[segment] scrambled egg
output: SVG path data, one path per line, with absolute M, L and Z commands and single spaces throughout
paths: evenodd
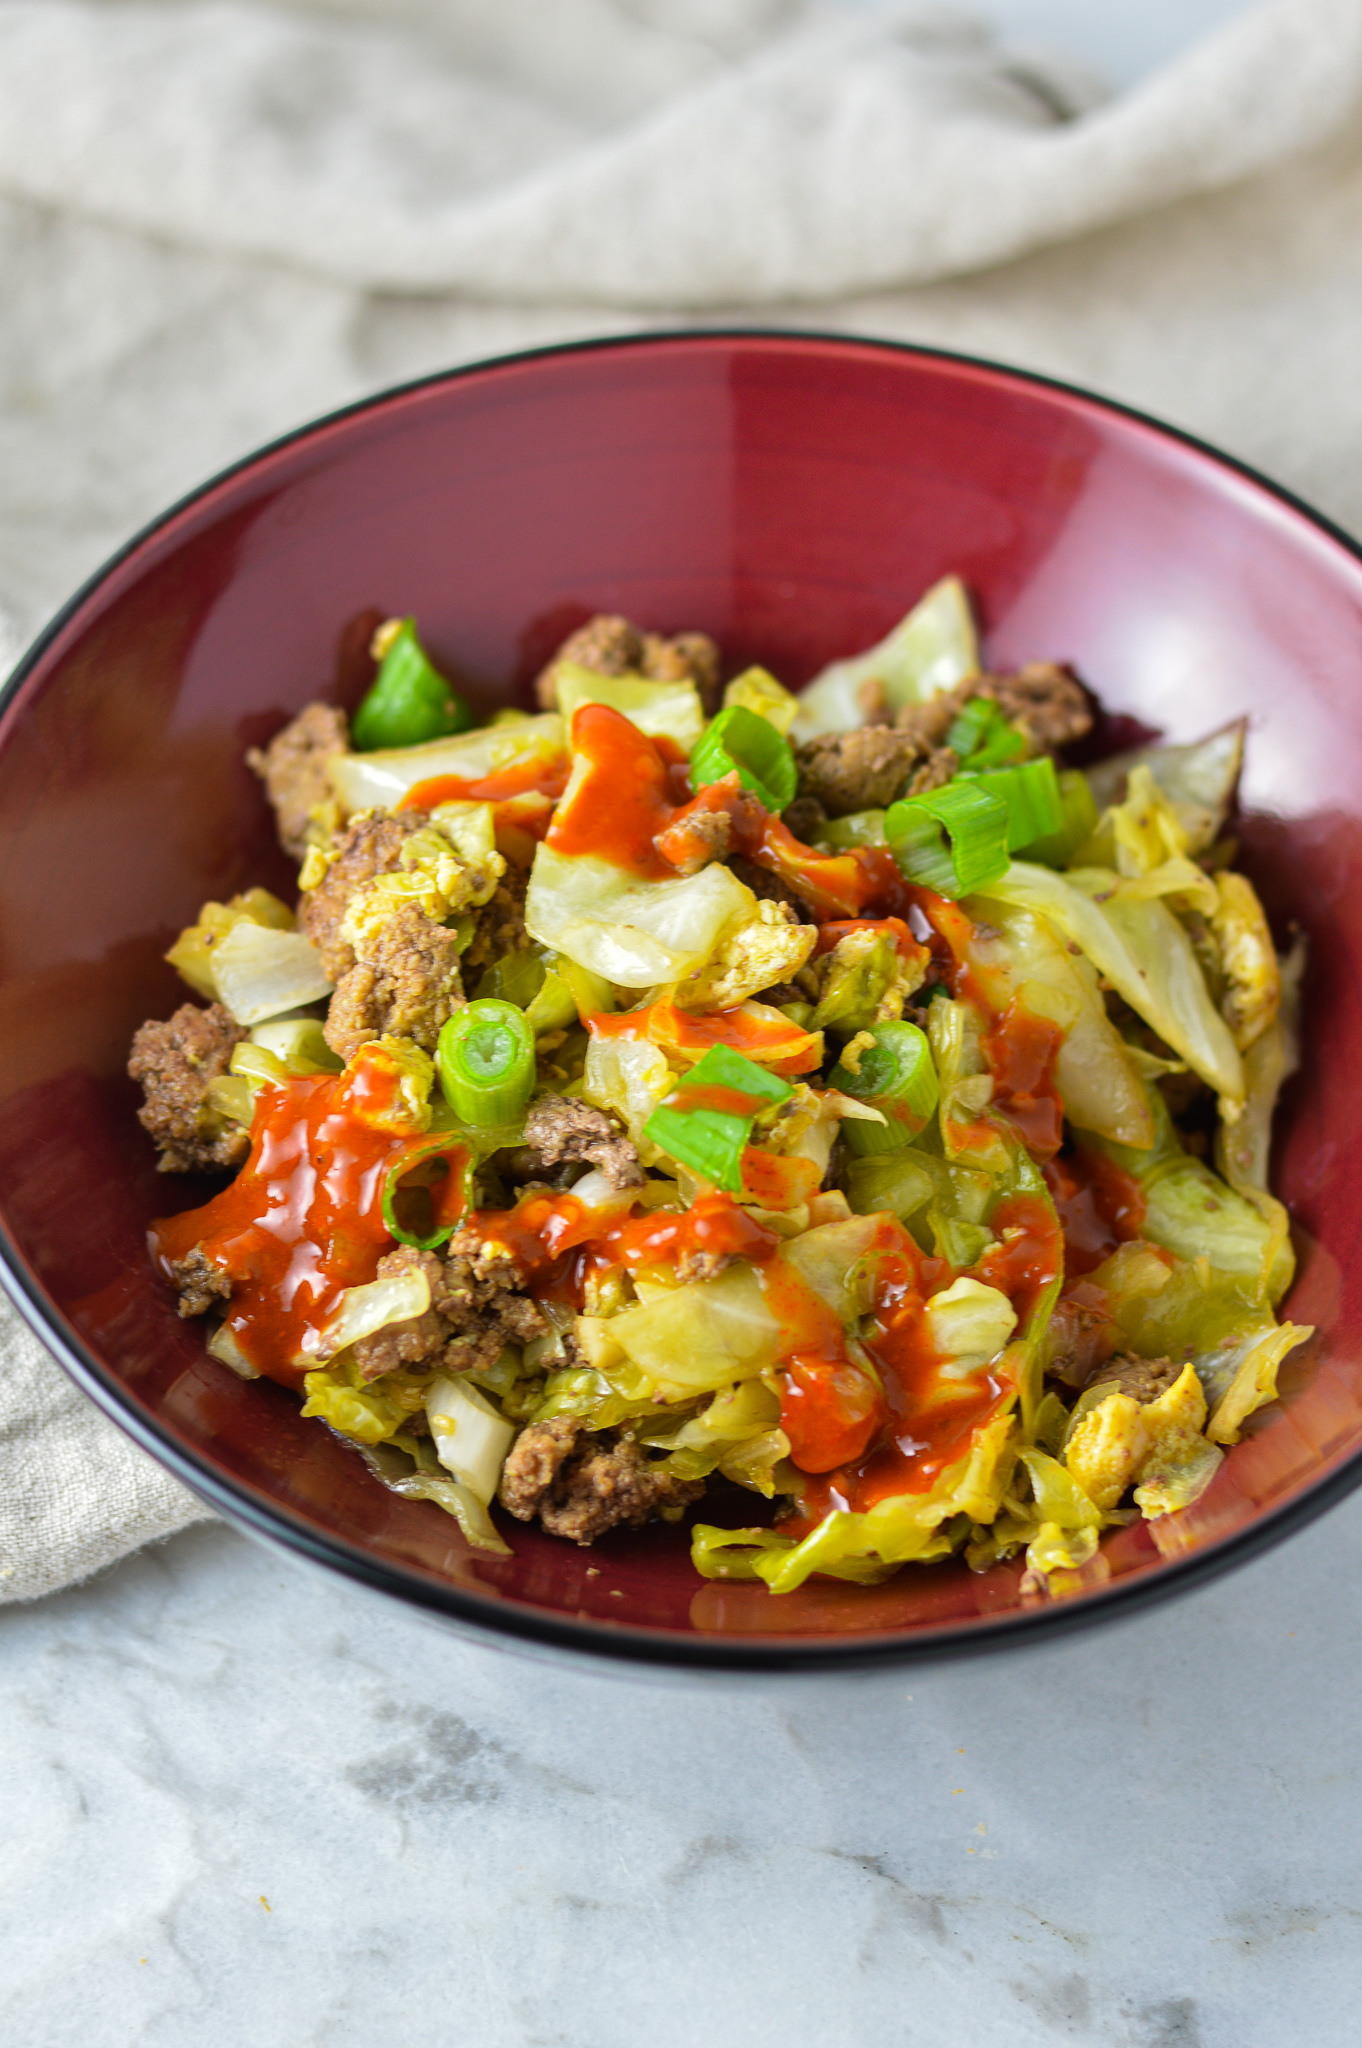
M 1241 874 L 1229 870 L 1216 877 L 1218 905 L 1209 918 L 1210 939 L 1225 986 L 1220 1006 L 1239 1050 L 1245 1051 L 1266 1030 L 1277 1014 L 1281 993 L 1281 977 L 1275 948 L 1263 908 L 1249 880 Z
M 1188 1504 L 1203 1490 L 1222 1455 L 1203 1436 L 1208 1406 L 1194 1367 L 1188 1363 L 1172 1386 L 1156 1399 L 1143 1405 L 1130 1395 L 1114 1389 L 1077 1421 L 1064 1451 L 1064 1465 L 1104 1514 L 1114 1508 L 1130 1485 L 1136 1483 L 1135 1501 L 1148 1514 L 1160 1514 Z
M 403 844 L 399 869 L 376 876 L 354 894 L 347 907 L 340 933 L 363 958 L 377 930 L 401 908 L 413 904 L 436 924 L 450 923 L 460 912 L 480 907 L 490 900 L 505 869 L 505 860 L 495 849 L 492 833 L 490 805 L 467 805 L 460 810 L 487 812 L 487 831 L 476 829 L 481 821 L 444 819 L 412 834 Z
M 791 977 L 806 964 L 817 941 L 817 927 L 790 921 L 784 906 L 772 901 L 754 899 L 754 913 L 727 926 L 709 960 L 697 974 L 676 987 L 675 1002 L 687 1009 L 727 1009 Z

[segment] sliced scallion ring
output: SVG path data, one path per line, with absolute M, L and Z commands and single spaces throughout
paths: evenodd
M 445 1098 L 458 1120 L 472 1128 L 512 1124 L 520 1118 L 533 1090 L 536 1074 L 534 1032 L 523 1011 L 513 1004 L 492 998 L 470 1001 L 443 1025 L 437 1045 L 436 1065 Z
M 884 832 L 891 854 L 905 878 L 950 899 L 965 896 L 1002 877 L 1010 864 L 1008 837 L 1009 807 L 1002 797 L 984 786 L 981 778 L 958 778 L 939 789 L 897 801 L 885 814 Z
M 871 1029 L 872 1045 L 861 1045 L 855 1071 L 841 1062 L 833 1069 L 828 1085 L 881 1111 L 886 1120 L 883 1124 L 847 1117 L 842 1122 L 841 1135 L 849 1150 L 857 1155 L 886 1154 L 906 1149 L 922 1131 L 936 1109 L 939 1096 L 938 1078 L 927 1036 L 910 1021 L 888 1021 Z
M 1007 844 L 1012 853 L 1061 830 L 1065 817 L 1065 807 L 1053 760 L 1047 755 L 1028 762 L 977 773 L 971 768 L 962 771 L 961 779 L 971 782 L 1000 798 L 1007 805 Z
M 693 750 L 690 765 L 691 784 L 697 791 L 736 771 L 743 786 L 757 796 L 767 810 L 778 814 L 794 798 L 797 776 L 793 752 L 788 742 L 767 719 L 741 705 L 731 705 L 712 720 Z

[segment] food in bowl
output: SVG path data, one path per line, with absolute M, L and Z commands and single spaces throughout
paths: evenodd
M 1063 762 L 1094 722 L 1084 685 L 1051 663 L 988 675 L 962 584 L 946 578 L 878 646 L 829 668 L 797 699 L 759 667 L 720 684 L 720 653 L 702 633 L 665 637 L 601 616 L 571 635 L 538 678 L 539 708 L 478 724 L 406 619 L 385 622 L 372 643 L 377 674 L 354 719 L 314 703 L 252 758 L 300 871 L 297 911 L 260 889 L 205 907 L 167 956 L 201 999 L 138 1031 L 130 1064 L 165 1171 L 235 1171 L 211 1201 L 153 1226 L 152 1255 L 188 1314 L 215 1317 L 207 1348 L 236 1371 L 288 1385 L 394 1489 L 448 1509 L 475 1546 L 506 1550 L 491 1506 L 586 1545 L 614 1526 L 687 1517 L 717 1476 L 769 1504 L 759 1526 L 691 1525 L 696 1568 L 789 1591 L 817 1572 L 863 1581 L 958 1552 L 978 1570 L 1021 1551 L 1039 1580 L 1082 1569 L 1111 1525 L 1196 1501 L 1306 1329 L 1275 1320 L 1293 1269 L 1285 1212 L 1266 1187 L 1272 1107 L 1294 1063 L 1301 948 L 1281 958 L 1226 830 L 1243 750 L 1242 723 L 1189 747 L 1142 747 L 1085 771 Z

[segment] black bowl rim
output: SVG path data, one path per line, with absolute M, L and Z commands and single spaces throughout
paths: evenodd
M 567 1617 L 439 1582 L 315 1529 L 292 1512 L 239 1491 L 130 1396 L 42 1290 L 0 1215 L 0 1284 L 65 1371 L 111 1420 L 204 1502 L 244 1532 L 451 1624 L 463 1634 L 497 1645 L 677 1674 L 810 1673 L 898 1666 L 986 1653 L 1014 1643 L 1047 1640 L 1132 1614 L 1212 1580 L 1302 1529 L 1362 1484 L 1362 1448 L 1324 1470 L 1301 1492 L 1239 1531 L 1075 1597 L 1004 1615 L 885 1635 L 729 1639 Z M 142 527 L 86 579 L 34 640 L 0 690 L 1 718 L 49 648 L 119 567 L 159 533 L 216 491 L 274 456 L 347 420 L 364 417 L 412 395 L 531 361 L 674 346 L 757 342 L 793 350 L 804 347 L 875 354 L 979 371 L 1014 385 L 1062 395 L 1141 428 L 1252 485 L 1362 564 L 1362 545 L 1305 500 L 1205 439 L 1080 385 L 970 353 L 835 330 L 753 325 L 658 329 L 513 350 L 410 379 L 328 412 L 278 436 L 212 475 Z

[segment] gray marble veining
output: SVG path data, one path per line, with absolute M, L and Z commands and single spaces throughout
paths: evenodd
M 1362 1813 L 1355 1669 L 1362 1622 L 1362 1500 L 1236 1575 L 1163 1610 L 1070 1642 L 918 1672 L 721 1690 L 652 1687 L 463 1646 L 369 1595 L 274 1559 L 221 1528 L 195 1530 L 53 1601 L 0 1616 L 0 2039 L 19 2048 L 239 2048 L 239 2044 L 502 2048 L 977 2048 L 1248 2048 L 1350 2040 L 1362 1944 Z

